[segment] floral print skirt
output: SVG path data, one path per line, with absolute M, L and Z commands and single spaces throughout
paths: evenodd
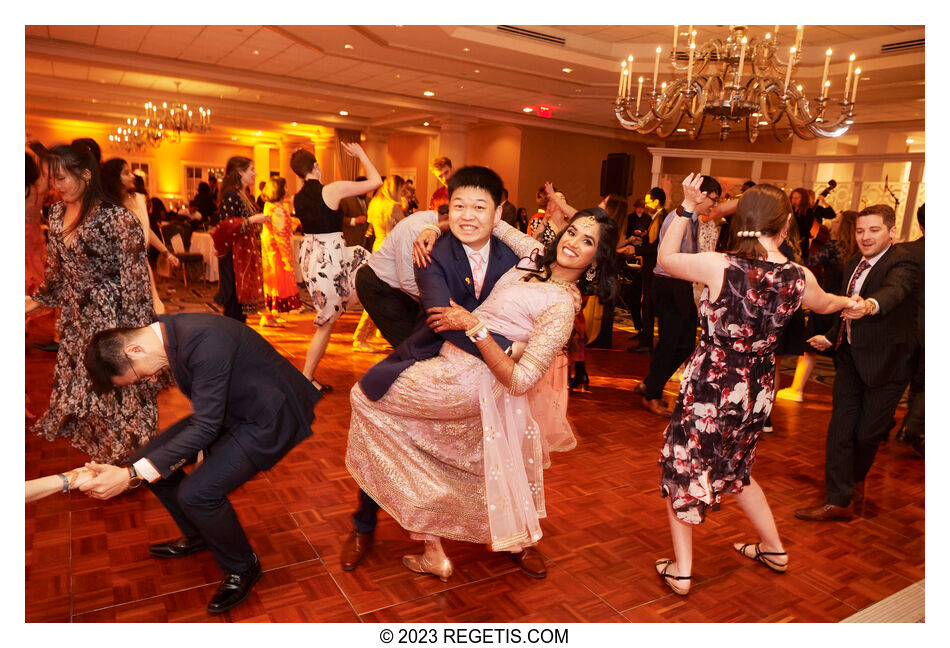
M 327 234 L 306 234 L 299 250 L 299 261 L 316 312 L 315 325 L 320 326 L 336 321 L 349 306 L 359 303 L 355 288 L 355 277 L 357 270 L 369 260 L 370 253 L 361 246 L 346 247 L 342 232 Z

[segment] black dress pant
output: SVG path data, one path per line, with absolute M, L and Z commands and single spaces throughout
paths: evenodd
M 377 522 L 378 512 L 381 508 L 378 503 L 369 496 L 362 488 L 359 492 L 359 508 L 351 517 L 354 528 L 357 532 L 363 534 L 374 532 Z
M 652 267 L 648 267 L 645 265 L 640 273 L 642 285 L 641 292 L 641 302 L 640 307 L 641 323 L 638 336 L 638 346 L 653 350 L 654 336 L 655 310 L 653 300 L 653 281 L 654 275 Z
M 879 444 L 888 434 L 896 408 L 906 385 L 906 380 L 887 383 L 880 386 L 870 387 L 863 382 L 854 364 L 851 345 L 845 341 L 837 351 L 835 358 L 836 373 L 833 389 L 833 408 L 827 436 L 825 476 L 826 488 L 826 502 L 843 507 L 850 503 L 855 482 L 864 480 L 873 463 Z
M 230 251 L 224 256 L 219 258 L 219 290 L 214 298 L 214 302 L 224 307 L 224 315 L 245 323 L 246 317 L 238 300 L 236 289 L 233 255 Z
M 191 538 L 202 536 L 221 570 L 230 573 L 240 573 L 248 570 L 254 562 L 254 554 L 244 531 L 227 497 L 229 493 L 251 479 L 259 471 L 236 440 L 233 433 L 227 431 L 207 450 L 205 460 L 188 475 L 179 468 L 166 479 L 160 479 L 148 485 L 172 517 L 184 536 Z M 153 438 L 133 455 L 132 463 L 173 439 L 189 425 L 191 417 L 187 417 Z
M 393 288 L 380 279 L 368 265 L 364 265 L 357 271 L 355 283 L 357 294 L 364 308 L 384 338 L 395 348 L 411 335 L 419 321 L 421 313 L 421 305 L 409 295 L 400 290 Z
M 649 371 L 644 381 L 646 391 L 644 395 L 648 400 L 659 399 L 662 395 L 662 389 L 678 368 L 693 352 L 696 340 L 697 312 L 693 296 L 692 284 L 687 281 L 656 275 L 652 279 L 653 301 L 658 322 L 658 341 L 652 356 Z

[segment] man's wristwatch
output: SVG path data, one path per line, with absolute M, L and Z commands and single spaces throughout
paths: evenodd
M 690 219 L 693 217 L 694 213 L 683 208 L 682 212 L 677 211 L 677 215 L 684 218 Z
M 128 485 L 130 489 L 138 487 L 142 483 L 143 479 L 137 472 L 134 467 L 131 463 L 128 467 L 128 471 L 130 476 L 129 483 Z

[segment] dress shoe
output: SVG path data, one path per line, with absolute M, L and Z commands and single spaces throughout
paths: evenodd
M 413 555 L 407 555 L 402 557 L 402 562 L 409 570 L 414 572 L 433 575 L 437 577 L 443 582 L 447 582 L 453 571 L 453 567 L 451 562 L 448 557 L 444 558 L 440 563 L 433 563 L 429 562 L 424 554 L 415 554 Z
M 648 353 L 652 350 L 649 346 L 636 344 L 637 345 L 629 345 L 626 350 L 630 353 Z
M 546 577 L 547 573 L 542 556 L 535 547 L 527 547 L 521 552 L 516 554 L 514 553 L 510 554 L 511 558 L 520 569 L 528 575 L 537 579 L 542 579 Z
M 569 391 L 577 391 L 586 393 L 590 393 L 589 382 L 590 384 L 589 375 L 585 374 L 580 376 L 575 375 L 568 380 Z
M 162 558 L 180 558 L 207 549 L 206 543 L 202 537 L 198 536 L 193 538 L 181 537 L 177 539 L 161 543 L 150 545 L 149 552 L 152 556 Z
M 319 383 L 317 380 L 312 378 L 311 382 L 318 391 L 325 395 L 333 391 L 333 387 L 331 385 L 323 384 Z
M 655 415 L 667 418 L 670 418 L 672 413 L 670 409 L 665 405 L 662 399 L 648 399 L 644 396 L 641 400 L 643 407 Z
M 795 517 L 807 521 L 833 521 L 837 520 L 842 521 L 850 520 L 854 518 L 853 508 L 850 504 L 846 507 L 830 504 L 825 504 L 816 508 L 802 509 L 795 510 Z
M 354 532 L 347 540 L 341 552 L 341 566 L 344 571 L 352 571 L 360 564 L 365 557 L 373 541 L 374 533 L 372 532 L 364 534 Z
M 216 614 L 222 613 L 235 607 L 246 599 L 255 583 L 260 579 L 262 571 L 260 563 L 255 553 L 253 565 L 247 571 L 240 573 L 227 573 L 206 608 L 209 613 Z

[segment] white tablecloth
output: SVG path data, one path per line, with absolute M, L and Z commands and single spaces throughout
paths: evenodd
M 204 280 L 211 282 L 217 282 L 219 278 L 218 260 L 215 254 L 213 239 L 210 233 L 202 232 L 195 232 L 191 235 L 190 248 L 189 252 L 201 253 L 205 261 Z M 304 283 L 303 274 L 298 262 L 299 249 L 304 236 L 294 234 L 292 238 L 295 271 L 297 283 Z M 163 256 L 158 258 L 158 273 L 166 278 L 170 274 L 166 258 Z

